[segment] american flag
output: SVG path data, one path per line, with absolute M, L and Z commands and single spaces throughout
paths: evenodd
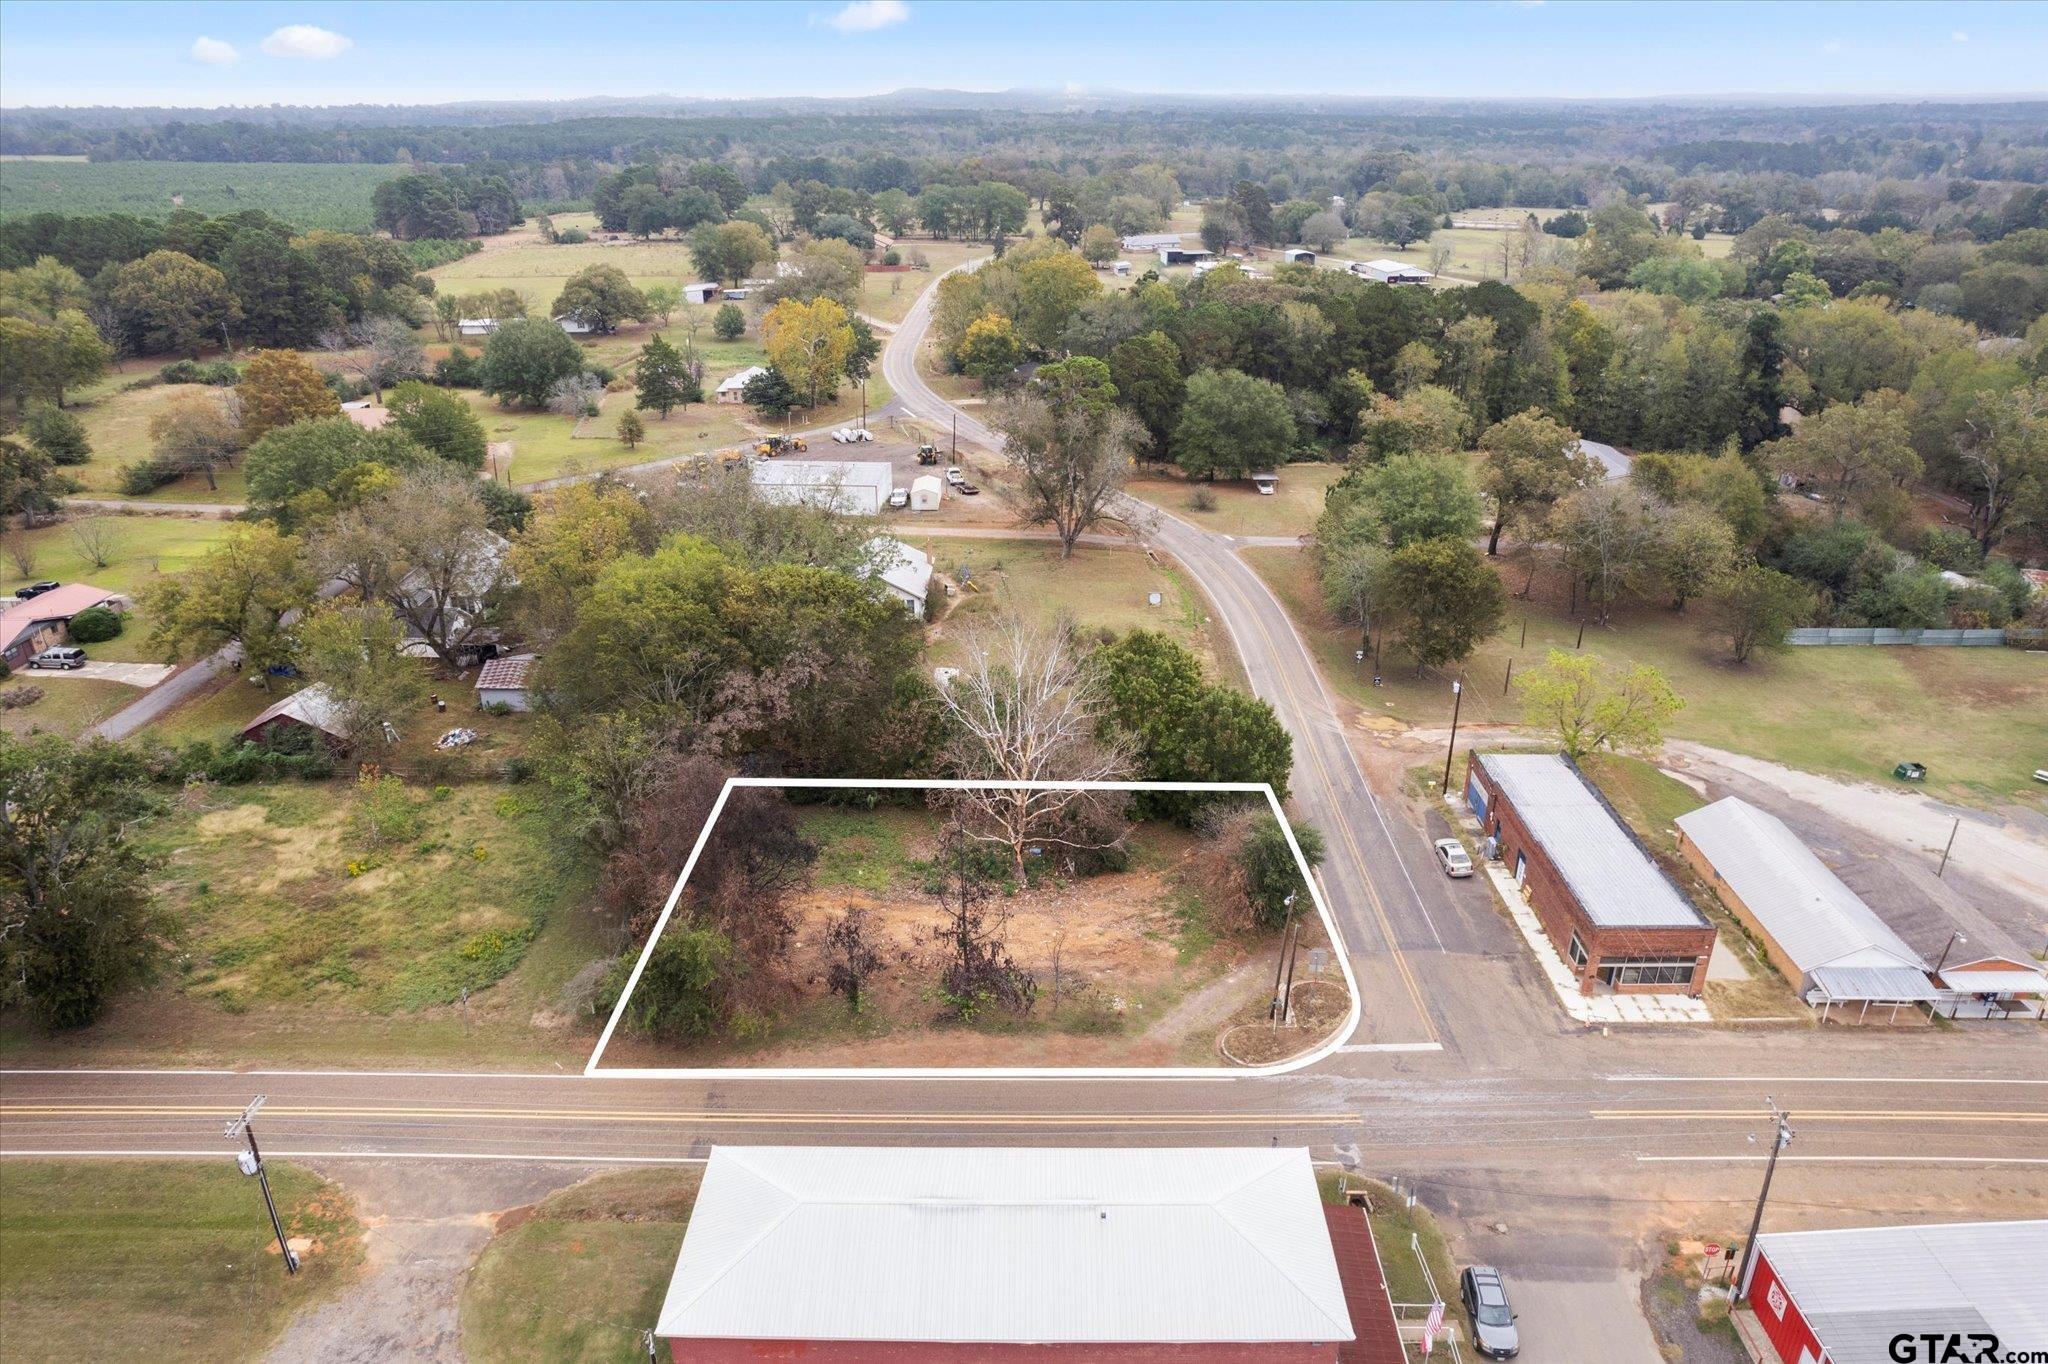
M 1422 1340 L 1423 1352 L 1425 1356 L 1432 1354 L 1435 1335 L 1443 1329 L 1445 1304 L 1441 1301 L 1435 1301 L 1426 1320 Z

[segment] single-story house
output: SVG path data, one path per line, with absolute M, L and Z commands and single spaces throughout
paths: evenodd
M 0 655 L 11 669 L 20 669 L 41 650 L 66 643 L 68 624 L 73 617 L 89 608 L 101 607 L 118 612 L 126 611 L 129 600 L 119 594 L 84 583 L 68 583 L 33 597 L 6 605 L 0 612 Z
M 579 317 L 572 315 L 563 315 L 553 319 L 567 335 L 582 336 L 592 334 L 595 329 L 588 323 Z
M 1183 248 L 1176 245 L 1161 248 L 1158 253 L 1159 262 L 1164 266 L 1194 264 L 1213 258 L 1213 253 L 1203 248 Z
M 478 706 L 484 708 L 501 705 L 513 711 L 525 712 L 533 708 L 528 685 L 529 674 L 538 662 L 537 656 L 529 653 L 500 656 L 485 662 L 479 671 L 474 684 Z
M 1153 252 L 1164 248 L 1181 246 L 1182 236 L 1178 233 L 1129 234 L 1121 239 L 1121 247 L 1124 252 L 1131 253 Z
M 1858 1005 L 1857 1017 L 1866 1016 L 1871 1003 L 1889 1007 L 1895 1017 L 1899 1005 L 1933 1001 L 1939 992 L 1929 978 L 1925 961 L 1777 817 L 1734 796 L 1677 817 L 1679 853 L 1762 945 L 1768 958 L 1805 1001 L 1827 1013 L 1837 1006 Z
M 1929 964 L 1942 995 L 1932 1007 L 1943 1016 L 1969 1018 L 2038 1018 L 2048 1004 L 2048 968 L 2032 956 L 2028 946 L 1927 868 L 1888 864 L 1869 873 L 1903 885 L 1909 893 L 1876 895 L 1893 930 Z
M 391 416 L 389 409 L 369 399 L 359 399 L 341 404 L 341 411 L 355 426 L 368 431 L 380 430 L 389 423 Z
M 720 296 L 720 287 L 717 283 L 707 282 L 694 282 L 683 285 L 683 296 L 688 303 L 707 304 Z
M 932 1361 L 1066 1359 L 1123 1362 L 1187 1358 L 1238 1364 L 1333 1364 L 1352 1342 L 1391 1343 L 1392 1351 L 1362 1358 L 1402 1359 L 1390 1305 L 1369 1291 L 1384 1278 L 1356 1252 L 1347 1277 L 1332 1239 L 1339 1212 L 1352 1250 L 1363 1211 L 1322 1206 L 1306 1149 L 1184 1149 L 748 1147 L 713 1147 L 654 1331 L 679 1364 L 766 1359 Z
M 890 595 L 903 603 L 914 617 L 923 620 L 933 571 L 932 557 L 918 549 L 892 537 L 878 537 L 868 545 L 873 554 L 873 571 Z
M 459 335 L 466 337 L 486 337 L 495 332 L 500 324 L 496 318 L 464 318 L 458 320 L 457 327 Z
M 1992 1358 L 1980 1349 L 1994 1336 L 2007 1349 L 2016 1350 L 2048 1341 L 2048 1293 L 2043 1293 L 2043 1267 L 2048 1264 L 2048 1219 L 1763 1233 L 1741 1288 L 1743 1302 L 1782 1361 L 1828 1361 L 1832 1364 L 1880 1364 L 1901 1359 Z M 1914 1346 L 1902 1353 L 1899 1340 Z
M 748 470 L 753 486 L 764 500 L 789 504 L 805 504 L 836 512 L 871 515 L 880 514 L 893 488 L 893 468 L 887 461 L 777 460 L 756 460 Z
M 910 486 L 909 509 L 914 512 L 939 510 L 943 495 L 943 482 L 937 475 L 921 475 L 913 479 Z
M 1578 981 L 1581 992 L 1701 994 L 1716 936 L 1711 923 L 1663 871 L 1616 812 L 1570 760 L 1558 754 L 1474 752 L 1469 759 L 1465 796 L 1487 837 L 1487 853 L 1509 867 L 1546 934 Z
M 1294 247 L 1283 250 L 1281 254 L 1283 263 L 1314 266 L 1317 260 L 1316 253 L 1312 250 L 1301 247 Z
M 742 404 L 745 400 L 743 394 L 744 388 L 752 379 L 767 372 L 767 366 L 756 365 L 748 367 L 729 376 L 718 384 L 714 396 L 716 402 L 724 404 Z
M 338 752 L 347 746 L 347 734 L 341 723 L 339 706 L 324 684 L 312 684 L 281 699 L 267 708 L 239 731 L 243 739 L 259 743 L 292 730 L 309 731 L 318 735 L 330 749 Z
M 1378 282 L 1389 284 L 1425 284 L 1435 276 L 1422 268 L 1386 259 L 1377 259 L 1371 261 L 1353 264 L 1350 268 L 1352 272 Z

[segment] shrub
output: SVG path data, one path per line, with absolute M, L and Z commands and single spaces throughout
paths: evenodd
M 590 239 L 587 231 L 579 227 L 572 227 L 558 232 L 555 239 L 558 244 L 580 244 L 585 243 Z
M 92 644 L 114 639 L 122 633 L 124 622 L 118 613 L 101 606 L 94 606 L 79 612 L 69 621 L 68 634 L 74 644 Z
M 1216 510 L 1218 504 L 1213 488 L 1206 484 L 1199 484 L 1193 490 L 1190 497 L 1190 509 L 1200 512 L 1208 512 Z
M 201 362 L 188 359 L 182 359 L 166 365 L 158 372 L 161 381 L 168 384 L 198 384 L 225 387 L 235 386 L 240 380 L 239 370 L 232 362 L 224 360 Z
M 40 700 L 45 694 L 44 689 L 34 685 L 23 685 L 0 690 L 0 710 L 14 710 L 31 705 Z
M 898 250 L 892 248 L 884 252 L 880 263 L 885 266 L 894 267 L 902 265 L 902 256 Z
M 152 458 L 121 467 L 118 476 L 118 490 L 126 496 L 142 496 L 175 482 L 187 471 L 176 462 Z
M 1937 568 L 1967 574 L 1974 573 L 1982 563 L 1981 552 L 1974 536 L 1965 531 L 1949 527 L 1929 527 L 1921 534 L 1920 557 Z
M 441 387 L 478 388 L 482 383 L 481 365 L 479 357 L 466 349 L 458 346 L 436 363 L 433 373 L 433 382 Z
M 670 925 L 658 941 L 624 1015 L 625 1021 L 636 1030 L 672 1039 L 704 1038 L 715 1033 L 725 1018 L 725 985 L 734 965 L 731 942 L 712 929 L 686 927 L 679 923 Z M 608 972 L 601 994 L 601 1008 L 614 1008 L 633 967 L 632 957 L 623 955 Z

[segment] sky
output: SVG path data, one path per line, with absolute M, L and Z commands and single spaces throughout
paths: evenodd
M 160 3 L 0 0 L 0 105 L 221 105 L 445 102 L 476 99 L 561 99 L 600 95 L 859 95 L 916 87 L 982 91 L 1024 88 L 1211 94 L 1588 98 L 1744 94 L 1959 96 L 2048 93 L 2048 3 L 1580 3 L 1575 0 L 1468 0 L 1464 3 L 951 3 L 944 0 L 791 0 L 787 3 Z

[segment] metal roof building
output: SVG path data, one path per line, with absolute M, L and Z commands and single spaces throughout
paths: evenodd
M 1866 1228 L 1760 1235 L 1745 1297 L 1783 1360 L 1822 1359 L 1832 1364 L 1885 1364 L 1898 1358 L 1888 1343 L 1899 1334 L 1959 1334 L 1994 1333 L 2005 1351 L 2048 1346 L 2048 1291 L 2044 1291 L 2044 1266 L 2048 1266 L 2048 1220 Z M 1958 1355 L 1921 1354 L 1921 1358 L 1978 1357 L 1974 1347 Z
M 1482 753 L 1473 756 L 1494 779 L 1555 862 L 1593 924 L 1610 927 L 1706 926 L 1705 917 L 1667 878 L 1576 766 L 1558 754 Z
M 806 1359 L 926 1359 L 980 1357 L 971 1347 L 1007 1346 L 1002 1358 L 1042 1354 L 1103 1359 L 1181 1352 L 1204 1359 L 1329 1360 L 1355 1333 L 1306 1149 L 716 1148 L 712 1151 L 656 1329 L 679 1361 L 784 1357 L 799 1349 Z
M 1777 967 L 1811 1003 L 1870 1002 L 1898 1003 L 1936 999 L 1940 992 L 1928 978 L 1925 961 L 1778 818 L 1738 798 L 1730 797 L 1677 817 L 1680 852 L 1759 938 Z
M 805 504 L 831 511 L 868 515 L 880 514 L 893 488 L 893 468 L 889 462 L 763 459 L 752 462 L 749 477 L 762 499 L 787 504 Z

